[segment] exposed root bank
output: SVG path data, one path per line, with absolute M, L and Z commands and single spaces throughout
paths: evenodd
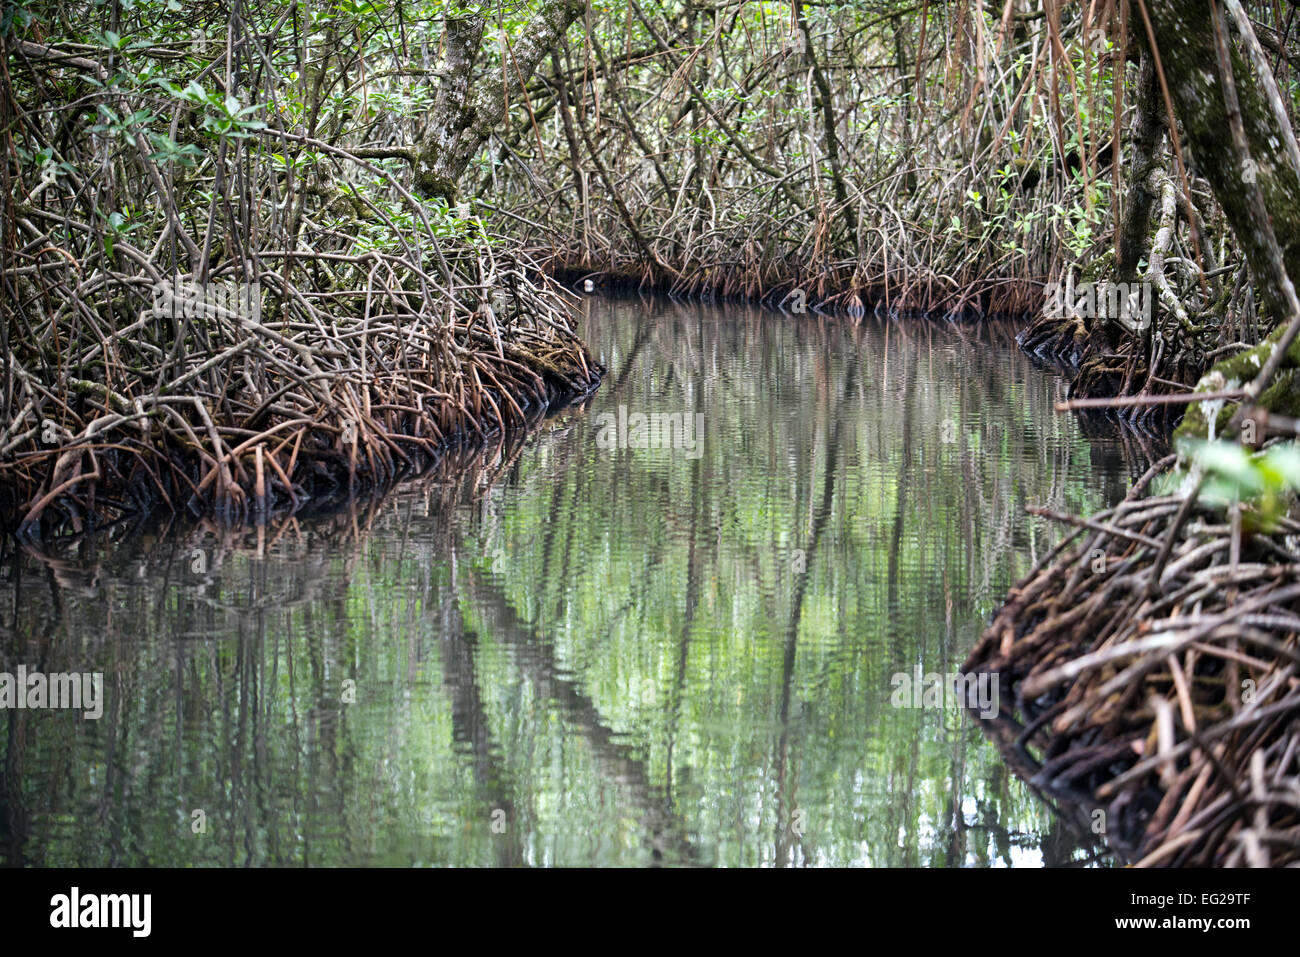
M 646 292 L 691 299 L 753 303 L 795 313 L 812 312 L 858 316 L 871 312 L 883 315 L 920 314 L 956 318 L 961 317 L 1022 316 L 1040 307 L 1042 283 L 1012 278 L 971 278 L 963 284 L 931 272 L 876 274 L 864 279 L 851 261 L 821 268 L 793 263 L 771 264 L 763 268 L 718 262 L 666 277 L 632 262 L 600 268 L 575 266 L 558 256 L 538 256 L 556 279 L 576 287 L 590 280 L 594 289 Z
M 380 520 L 402 502 L 418 500 L 431 514 L 481 500 L 515 466 L 527 444 L 528 433 L 514 428 L 479 441 L 449 444 L 430 468 L 404 485 L 399 496 L 376 486 L 337 502 L 314 498 L 295 512 L 283 510 L 267 515 L 263 523 L 232 523 L 205 516 L 196 519 L 163 510 L 126 516 L 110 528 L 36 541 L 22 541 L 0 536 L 0 563 L 11 561 L 17 552 L 39 562 L 61 587 L 93 588 L 103 572 L 102 562 L 123 549 L 135 549 L 159 581 L 167 577 L 167 569 L 183 565 L 206 582 L 218 581 L 223 567 L 240 553 L 263 560 L 283 543 L 291 543 L 292 554 L 311 565 L 306 595 L 280 595 L 281 608 L 311 596 L 323 581 L 318 565 L 342 555 L 352 563 Z M 204 550 L 201 573 L 191 564 L 196 549 Z
M 521 265 L 498 263 L 493 285 L 447 288 L 399 258 L 376 252 L 358 256 L 312 256 L 326 264 L 329 289 L 301 289 L 274 272 L 260 276 L 251 293 L 214 298 L 213 291 L 240 286 L 150 283 L 147 260 L 136 282 L 121 281 L 110 308 L 139 318 L 106 328 L 86 304 L 72 316 L 57 312 L 28 339 L 49 347 L 15 352 L 9 364 L 16 413 L 0 431 L 0 511 L 8 527 L 29 538 L 111 522 L 124 514 L 164 507 L 234 521 L 363 493 L 425 469 L 450 445 L 533 423 L 553 404 L 591 391 L 604 369 L 591 359 L 570 326 L 565 294 Z M 251 305 L 266 299 L 270 318 Z M 434 299 L 430 285 L 445 291 Z
M 1300 563 L 1296 560 L 1300 524 L 1284 517 L 1269 531 L 1246 509 L 1230 520 L 1182 495 L 1140 499 L 1144 479 L 1121 505 L 1085 520 L 1051 515 L 1078 528 L 1011 592 L 966 663 L 964 671 L 998 674 L 1002 714 L 986 726 L 1015 766 L 1038 788 L 1065 803 L 1126 860 L 1145 866 L 1283 866 L 1300 862 Z

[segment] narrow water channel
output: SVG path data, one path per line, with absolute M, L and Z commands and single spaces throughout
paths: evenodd
M 103 716 L 25 709 L 0 711 L 0 862 L 52 865 L 517 865 L 587 864 L 1032 866 L 1069 863 L 1087 853 L 1003 764 L 968 715 L 953 707 L 915 707 L 899 681 L 956 671 L 1003 593 L 1061 533 L 1024 513 L 1027 504 L 1084 514 L 1117 500 L 1136 470 L 1115 439 L 1085 438 L 1072 417 L 1053 413 L 1065 384 L 1018 353 L 1009 326 L 835 320 L 659 302 L 588 300 L 583 334 L 610 374 L 585 405 L 558 414 L 518 446 L 468 457 L 461 475 L 417 481 L 369 508 L 236 534 L 178 525 L 7 555 L 0 570 L 0 671 L 103 672 Z

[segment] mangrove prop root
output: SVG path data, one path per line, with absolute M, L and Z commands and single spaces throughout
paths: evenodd
M 529 424 L 555 403 L 593 390 L 603 372 L 576 335 L 574 298 L 517 244 L 504 242 L 475 214 L 417 200 L 384 150 L 314 133 L 266 106 L 277 98 L 272 70 L 247 77 L 241 101 L 261 105 L 244 136 L 210 136 L 190 130 L 197 117 L 192 104 L 175 105 L 169 133 L 185 141 L 188 164 L 157 152 L 167 121 L 114 138 L 90 134 L 81 119 L 94 114 L 152 116 L 148 97 L 115 81 L 111 61 L 34 38 L 10 44 L 9 69 L 0 72 L 0 115 L 16 133 L 0 176 L 14 201 L 0 203 L 0 525 L 27 540 L 83 531 L 161 507 L 237 523 L 380 489 L 429 465 L 451 446 Z M 220 29 L 235 49 L 260 49 L 263 38 L 247 20 L 232 19 Z M 123 228 L 116 210 L 131 210 L 131 225 Z M 58 165 L 22 159 L 58 155 Z
M 1001 714 L 985 728 L 1031 784 L 1073 811 L 1125 859 L 1141 866 L 1285 866 L 1300 863 L 1300 526 L 1286 517 L 1271 527 L 1247 508 L 1234 518 L 1178 495 L 1141 499 L 1134 492 L 1122 503 L 1085 521 L 1036 512 L 1072 526 L 1063 546 L 1013 589 L 965 663 L 964 672 L 997 675 Z
M 117 290 L 117 303 L 81 299 L 84 316 L 115 308 L 139 317 L 117 332 L 105 332 L 97 322 L 45 326 L 59 348 L 15 350 L 8 356 L 12 391 L 0 431 L 0 521 L 23 540 L 103 524 L 157 507 L 179 508 L 233 522 L 385 487 L 430 465 L 452 444 L 531 424 L 554 404 L 591 392 L 603 373 L 571 328 L 572 309 L 565 293 L 526 263 L 498 263 L 490 283 L 467 261 L 451 259 L 452 287 L 430 290 L 432 280 L 400 255 L 378 252 L 329 258 L 334 269 L 327 286 L 290 284 L 282 273 L 263 273 L 247 286 L 263 309 L 229 308 L 184 280 L 159 301 L 145 256 L 139 284 L 114 276 L 103 288 Z M 80 295 L 61 260 L 38 277 L 66 297 Z

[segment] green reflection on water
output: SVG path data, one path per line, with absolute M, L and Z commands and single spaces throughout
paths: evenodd
M 959 329 L 925 323 L 848 323 L 674 304 L 589 301 L 584 333 L 611 373 L 586 406 L 556 416 L 522 444 L 462 457 L 455 479 L 427 478 L 364 510 L 236 535 L 189 528 L 23 553 L 5 566 L 1 670 L 104 671 L 108 704 L 99 722 L 68 712 L 0 711 L 0 862 L 54 865 L 433 864 L 1017 865 L 1067 862 L 1084 854 L 1031 793 L 1012 777 L 963 711 L 890 707 L 894 673 L 956 671 L 998 599 L 1059 534 L 1024 514 L 1027 503 L 1087 513 L 1117 498 L 1132 470 L 1118 445 L 1082 437 L 1073 419 L 1053 413 L 1061 382 L 1027 364 L 1003 328 Z M 601 448 L 600 415 L 701 412 L 701 449 Z

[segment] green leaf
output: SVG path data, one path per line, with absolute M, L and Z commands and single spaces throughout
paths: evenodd
M 1277 486 L 1285 486 L 1295 490 L 1300 490 L 1300 449 L 1292 442 L 1271 447 L 1263 456 L 1262 467 Z
M 1216 441 L 1206 441 L 1195 451 L 1195 458 L 1205 471 L 1244 484 L 1253 482 L 1258 484 L 1258 480 L 1248 454 L 1243 447 L 1235 443 Z

